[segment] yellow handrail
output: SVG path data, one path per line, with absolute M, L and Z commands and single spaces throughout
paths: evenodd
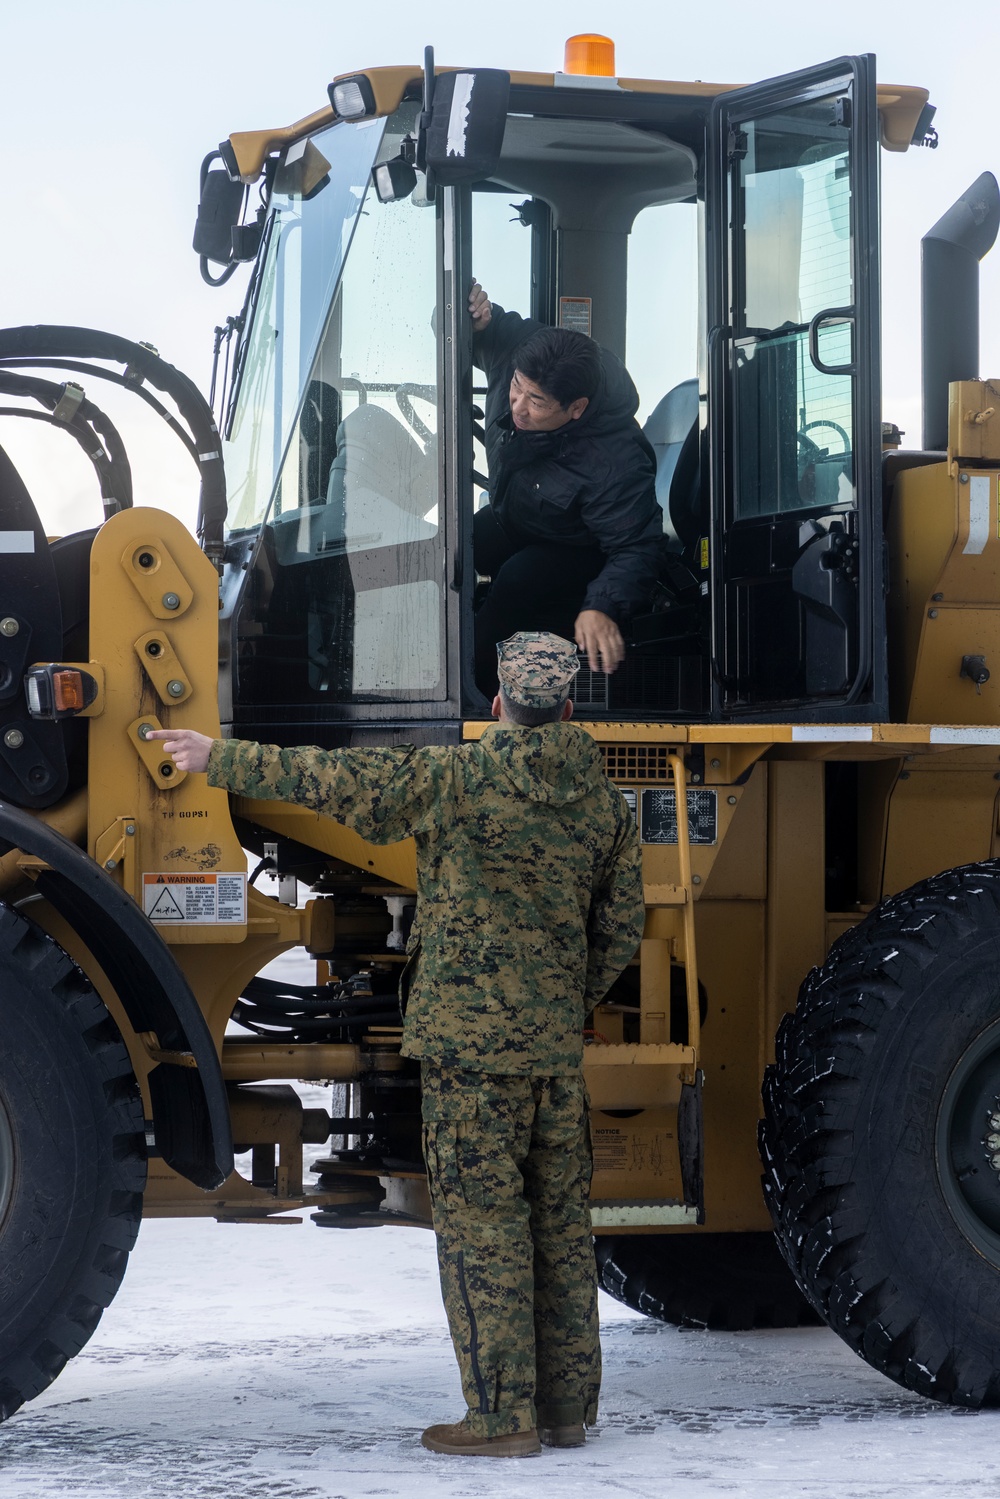
M 686 896 L 683 912 L 685 951 L 685 971 L 688 1024 L 688 1043 L 697 1053 L 700 1047 L 700 1013 L 695 940 L 694 895 L 692 879 L 687 796 L 686 769 L 680 755 L 669 755 L 669 762 L 674 779 L 676 808 L 679 872 L 679 879 Z

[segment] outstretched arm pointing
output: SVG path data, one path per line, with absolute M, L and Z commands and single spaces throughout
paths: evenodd
M 178 768 L 183 771 L 202 773 L 207 771 L 210 751 L 214 740 L 210 737 L 190 729 L 166 729 L 164 730 L 153 730 L 147 735 L 148 739 L 163 741 L 165 750 L 173 759 Z

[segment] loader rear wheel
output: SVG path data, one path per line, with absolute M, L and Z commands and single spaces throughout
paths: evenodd
M 595 1242 L 601 1288 L 636 1311 L 665 1322 L 721 1330 L 792 1327 L 819 1321 L 799 1290 L 770 1233 L 601 1236 Z
M 127 1051 L 103 1002 L 64 952 L 50 937 L 9 907 L 0 905 L 0 1390 L 0 1420 L 45 1388 L 88 1340 L 118 1288 L 139 1227 L 146 1166 L 141 1101 Z
M 1000 861 L 955 869 L 891 898 L 836 943 L 825 963 L 806 978 L 795 1014 L 784 1019 L 778 1035 L 776 1064 L 766 1072 L 761 1140 L 765 1190 L 782 1252 L 808 1297 L 827 1322 L 868 1362 L 900 1384 L 943 1402 L 976 1407 L 1000 1403 Z

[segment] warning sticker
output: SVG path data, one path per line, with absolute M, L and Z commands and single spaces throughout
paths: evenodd
M 628 1167 L 627 1137 L 622 1130 L 604 1128 L 592 1128 L 593 1165 L 596 1172 L 605 1171 L 624 1170 Z
M 155 923 L 170 924 L 241 924 L 246 922 L 246 873 L 143 873 L 143 907 L 146 915 Z
M 560 296 L 559 301 L 559 327 L 580 332 L 590 337 L 592 330 L 592 299 L 588 297 L 580 297 Z

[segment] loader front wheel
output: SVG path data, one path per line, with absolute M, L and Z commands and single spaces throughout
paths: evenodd
M 141 1100 L 126 1048 L 103 1002 L 63 950 L 46 934 L 11 908 L 0 905 L 0 1420 L 44 1389 L 87 1341 L 118 1288 L 139 1227 L 146 1168 Z
M 889 899 L 835 944 L 825 963 L 806 978 L 795 1014 L 786 1017 L 779 1030 L 775 1065 L 766 1072 L 761 1143 L 765 1190 L 782 1252 L 807 1296 L 828 1323 L 868 1362 L 900 1384 L 943 1402 L 975 1407 L 1000 1405 L 1000 861 L 955 868 Z

